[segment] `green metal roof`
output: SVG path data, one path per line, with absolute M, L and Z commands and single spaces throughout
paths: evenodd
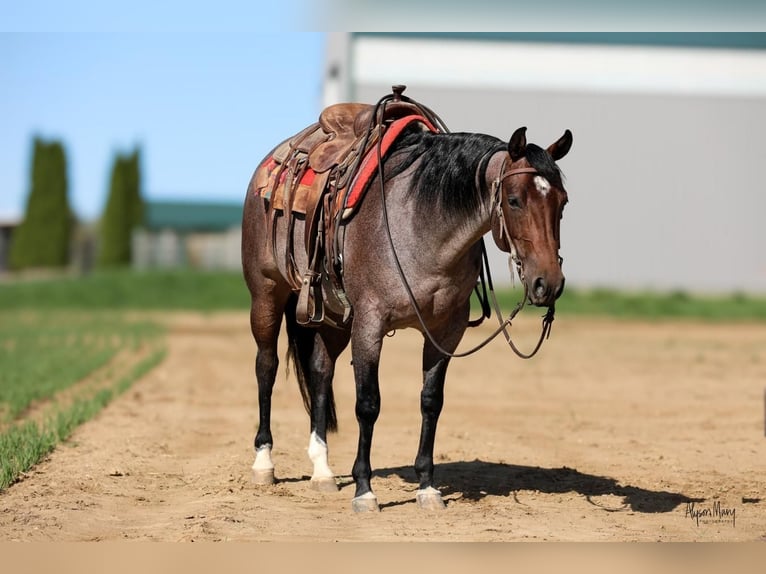
M 485 33 L 469 32 L 354 32 L 355 36 L 394 36 L 416 38 L 530 42 L 617 45 L 656 46 L 697 48 L 766 49 L 766 33 L 762 32 L 489 32 Z
M 241 225 L 243 210 L 242 204 L 206 202 L 199 202 L 147 201 L 144 205 L 144 227 L 151 230 L 171 229 L 179 231 L 224 231 L 233 227 Z

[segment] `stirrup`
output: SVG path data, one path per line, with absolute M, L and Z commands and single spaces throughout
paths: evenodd
M 320 286 L 313 281 L 315 274 L 309 271 L 304 275 L 296 308 L 296 322 L 305 326 L 323 322 L 324 318 L 324 308 Z

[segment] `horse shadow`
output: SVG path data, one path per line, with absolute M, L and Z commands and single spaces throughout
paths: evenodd
M 437 463 L 435 473 L 435 484 L 445 497 L 456 494 L 467 500 L 477 501 L 489 496 L 513 496 L 518 503 L 517 494 L 521 491 L 536 491 L 549 494 L 577 493 L 585 497 L 588 502 L 607 511 L 631 511 L 645 513 L 668 513 L 685 503 L 704 502 L 704 498 L 691 498 L 681 493 L 646 489 L 635 486 L 621 484 L 614 478 L 583 473 L 569 467 L 553 468 L 544 468 L 483 461 L 477 459 L 472 461 Z M 413 485 L 419 484 L 412 465 L 379 469 L 373 472 L 373 476 L 384 478 L 395 476 Z M 622 507 L 610 508 L 592 499 L 606 494 L 623 498 Z M 389 503 L 389 506 L 410 502 L 410 501 Z

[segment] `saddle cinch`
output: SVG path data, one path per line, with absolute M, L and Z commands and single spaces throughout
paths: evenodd
M 284 258 L 288 282 L 299 295 L 295 318 L 302 325 L 327 324 L 338 327 L 347 323 L 353 311 L 343 289 L 341 246 L 337 243 L 338 227 L 350 219 L 360 203 L 372 176 L 377 170 L 378 150 L 374 149 L 379 143 L 381 157 L 406 127 L 414 123 L 432 131 L 446 131 L 442 122 L 431 110 L 401 95 L 405 86 L 393 86 L 393 94 L 383 98 L 378 104 L 342 103 L 329 106 L 321 112 L 318 121 L 277 146 L 255 171 L 255 190 L 268 204 L 275 261 L 279 256 Z M 276 252 L 276 230 L 279 217 L 286 218 L 288 230 L 285 253 Z M 305 245 L 297 247 L 293 241 L 293 231 L 296 224 L 303 221 Z M 305 249 L 309 266 L 301 273 L 296 264 L 295 249 Z

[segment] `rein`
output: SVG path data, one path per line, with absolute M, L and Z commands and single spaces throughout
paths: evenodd
M 528 298 L 528 288 L 523 279 L 523 274 L 519 274 L 525 287 L 523 297 L 507 318 L 503 320 L 492 282 L 486 247 L 483 237 L 480 241 L 482 254 L 482 263 L 485 269 L 492 301 L 500 326 L 483 341 L 469 350 L 458 353 L 452 353 L 442 348 L 435 339 L 426 325 L 420 309 L 403 270 L 394 246 L 389 223 L 384 188 L 384 178 L 380 139 L 376 146 L 378 165 L 378 175 L 380 183 L 382 209 L 387 238 L 398 273 L 423 332 L 437 351 L 449 358 L 462 358 L 477 352 L 502 333 L 514 353 L 522 359 L 530 359 L 539 351 L 544 340 L 550 336 L 555 310 L 553 305 L 549 307 L 543 318 L 541 334 L 537 344 L 531 352 L 527 354 L 520 351 L 513 342 L 507 329 L 511 326 L 511 322 L 525 305 Z M 536 169 L 529 167 L 510 170 L 497 177 L 492 184 L 493 197 L 490 218 L 497 212 L 500 220 L 501 229 L 512 250 L 511 259 L 520 267 L 503 215 L 500 197 L 502 180 L 513 175 L 528 173 L 538 173 Z M 394 94 L 385 96 L 376 104 L 370 123 L 375 121 L 378 109 L 382 106 L 384 111 L 387 102 L 401 100 L 412 102 L 411 98 L 401 95 L 403 90 L 399 90 Z M 446 132 L 450 132 L 437 116 L 439 128 Z M 501 171 L 505 171 L 505 160 Z

